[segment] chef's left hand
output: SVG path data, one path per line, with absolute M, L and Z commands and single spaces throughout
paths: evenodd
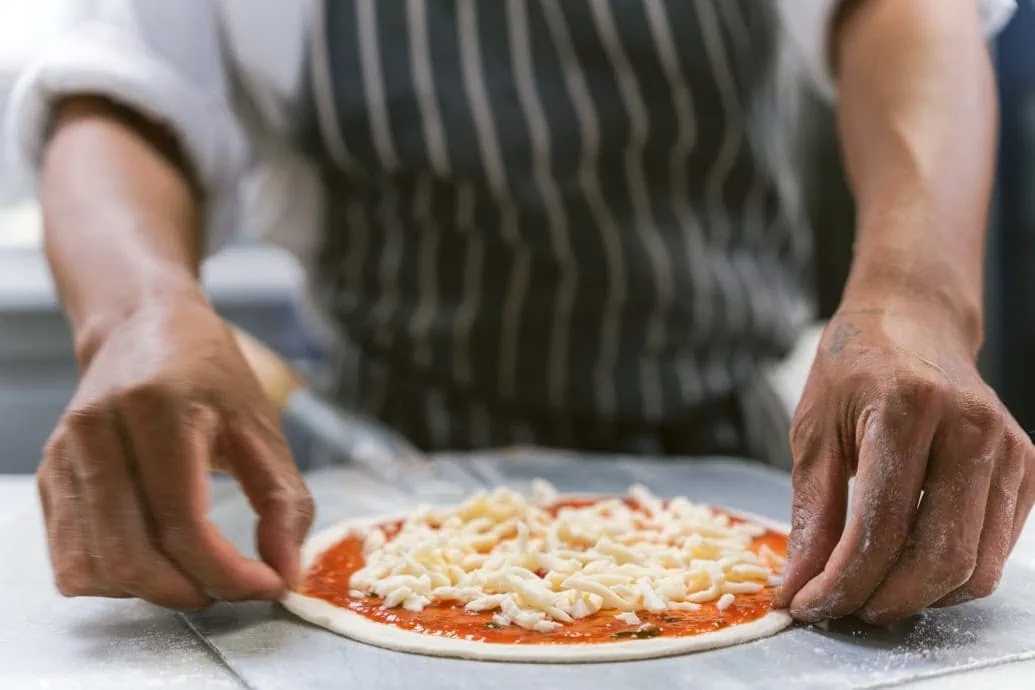
M 795 619 L 811 623 L 853 615 L 873 624 L 888 624 L 932 606 L 948 606 L 991 595 L 1035 499 L 1035 450 L 1029 438 L 978 373 L 973 356 L 934 309 L 899 304 L 894 309 L 842 308 L 825 331 L 791 431 L 794 496 L 790 556 L 778 605 L 788 606 Z M 847 528 L 848 480 L 854 474 L 855 484 Z

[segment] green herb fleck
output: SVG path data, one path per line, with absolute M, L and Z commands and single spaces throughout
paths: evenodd
M 484 627 L 495 630 L 501 630 L 505 627 L 494 621 L 489 622 L 485 623 Z
M 647 639 L 659 636 L 662 631 L 656 626 L 648 624 L 634 630 L 621 631 L 612 634 L 612 638 L 619 639 Z

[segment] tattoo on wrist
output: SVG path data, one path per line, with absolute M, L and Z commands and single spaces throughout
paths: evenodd
M 832 318 L 833 331 L 826 349 L 829 356 L 836 357 L 858 336 L 862 333 L 861 329 L 853 323 L 852 317 L 882 316 L 895 314 L 892 310 L 881 307 L 862 308 L 841 310 L 836 312 Z
M 866 316 L 893 315 L 895 312 L 889 309 L 880 307 L 874 307 L 872 308 L 865 308 L 845 310 L 836 312 L 834 318 L 857 315 Z
M 861 334 L 861 330 L 850 321 L 838 321 L 834 326 L 834 330 L 827 348 L 828 355 L 835 357 L 839 355 L 855 338 Z

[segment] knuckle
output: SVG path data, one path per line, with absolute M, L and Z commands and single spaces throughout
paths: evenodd
M 258 408 L 250 408 L 250 413 L 240 419 L 239 423 L 242 429 L 248 430 L 244 433 L 253 433 L 276 452 L 288 451 L 287 443 L 276 411 L 264 399 Z
M 959 421 L 964 426 L 963 430 L 972 435 L 979 436 L 985 436 L 991 432 L 999 434 L 1005 426 L 1005 412 L 999 403 L 984 396 L 977 396 L 969 394 L 960 394 L 957 398 L 957 408 L 959 412 Z
M 71 467 L 78 482 L 85 486 L 100 486 L 109 483 L 113 474 L 113 463 L 110 462 L 110 458 L 100 457 L 93 453 L 79 453 Z
M 1033 462 L 1026 471 L 1022 480 L 1018 493 L 1018 505 L 1023 507 L 1023 515 L 1027 515 L 1028 511 L 1030 511 L 1035 500 L 1035 462 Z
M 969 582 L 976 569 L 977 561 L 976 549 L 954 541 L 948 544 L 941 552 L 934 557 L 935 562 L 932 569 L 937 574 L 935 579 L 947 589 L 955 589 L 964 585 Z
M 316 506 L 315 501 L 307 490 L 297 504 L 296 509 L 301 527 L 303 531 L 307 531 L 312 525 L 316 516 Z
M 874 558 L 880 558 L 886 561 L 892 561 L 897 558 L 910 547 L 910 534 L 911 526 L 909 517 L 896 508 L 890 508 L 880 514 L 886 516 L 881 520 L 876 520 L 872 517 L 865 518 L 862 534 L 862 543 L 870 545 L 869 550 Z
M 808 505 L 804 499 L 799 501 L 796 496 L 791 516 L 791 533 L 792 537 L 797 537 L 813 526 L 813 521 L 810 514 L 807 509 Z
M 792 484 L 794 488 L 792 502 L 792 521 L 812 522 L 814 507 L 827 503 L 828 491 L 825 484 L 810 465 L 802 464 L 797 464 L 792 471 Z M 804 524 L 798 526 L 803 529 Z
M 884 526 L 874 534 L 878 549 L 887 554 L 897 554 L 901 551 L 908 540 L 910 527 L 908 520 L 903 517 L 889 519 L 887 526 Z
M 867 551 L 872 563 L 881 564 L 880 568 L 887 572 L 894 568 L 897 563 L 909 559 L 914 549 L 911 544 L 908 529 L 904 529 L 896 525 L 887 529 L 877 530 L 872 537 L 864 538 L 864 544 L 868 541 L 871 545 Z
M 82 436 L 94 433 L 99 426 L 103 424 L 109 410 L 106 404 L 97 403 L 86 405 L 80 405 L 67 410 L 61 423 L 64 428 L 57 443 L 61 443 L 68 435 L 77 436 Z
M 64 457 L 66 450 L 66 444 L 65 431 L 63 425 L 59 425 L 46 441 L 43 447 L 43 463 L 41 467 L 47 463 L 50 459 Z
M 894 380 L 883 370 L 865 366 L 860 366 L 840 375 L 839 380 L 840 386 L 847 390 L 858 391 L 874 391 L 888 386 L 888 382 Z
M 988 501 L 990 505 L 1000 504 L 1015 512 L 1024 500 L 1024 485 L 1026 471 L 1021 458 L 1007 454 L 998 461 L 992 473 L 991 483 L 989 487 Z
M 200 526 L 195 519 L 181 516 L 175 516 L 163 520 L 157 531 L 159 543 L 163 550 L 178 560 L 181 560 L 193 553 L 198 542 L 198 537 Z
M 51 461 L 45 458 L 41 463 L 37 470 L 35 477 L 35 482 L 38 495 L 41 500 L 46 503 L 50 496 L 50 487 L 53 481 L 52 476 Z
M 1026 466 L 1035 469 L 1035 448 L 1032 443 L 1031 437 L 1015 422 L 1007 420 L 1005 432 L 1003 436 L 1004 442 L 1004 451 L 1007 456 L 1022 466 Z
M 301 519 L 310 521 L 315 514 L 315 503 L 309 491 L 301 481 L 293 477 L 284 479 L 279 485 L 268 493 L 262 502 L 264 509 L 271 511 L 283 511 L 293 513 Z
M 146 575 L 143 568 L 134 560 L 127 558 L 114 559 L 105 557 L 101 562 L 101 567 L 107 580 L 123 588 L 134 589 L 146 582 Z
M 917 374 L 913 373 L 899 377 L 889 384 L 890 388 L 887 392 L 887 397 L 889 405 L 900 408 L 904 412 L 931 408 L 943 402 L 949 395 L 950 390 L 947 382 L 940 377 L 932 374 Z
M 817 436 L 816 431 L 818 424 L 813 418 L 810 413 L 798 411 L 794 416 L 790 425 L 789 440 L 792 448 L 800 449 L 810 443 Z
M 1020 484 L 1018 492 L 1022 498 L 1029 494 L 1035 496 L 1035 448 L 1030 447 L 1030 441 L 1028 446 L 1020 450 L 1012 456 L 1016 458 L 1016 462 L 1020 467 L 1019 471 L 1021 475 Z
M 148 380 L 130 385 L 120 390 L 118 394 L 118 404 L 121 409 L 142 412 L 156 411 L 167 405 L 172 396 L 168 386 L 158 380 Z

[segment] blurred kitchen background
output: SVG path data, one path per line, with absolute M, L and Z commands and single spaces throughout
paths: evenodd
M 1022 3 L 1016 17 L 994 46 L 999 67 L 1003 117 L 1000 177 L 992 222 L 989 257 L 987 331 L 981 366 L 986 376 L 1026 429 L 1035 429 L 1035 332 L 1035 156 L 1035 26 L 1035 3 Z M 0 169 L 0 472 L 32 472 L 43 444 L 73 390 L 76 372 L 70 340 L 40 250 L 40 218 L 29 183 L 14 176 L 6 165 Z M 302 318 L 302 272 L 288 254 L 274 248 L 242 241 L 208 261 L 203 273 L 211 298 L 226 318 L 257 336 L 303 368 L 311 368 L 320 356 L 315 337 Z M 806 95 L 809 137 L 801 142 L 802 165 L 817 249 L 816 287 L 820 318 L 828 317 L 837 304 L 850 261 L 853 236 L 853 206 L 842 177 L 830 108 Z M 21 67 L 83 3 L 66 0 L 0 0 L 0 112 Z M 296 451 L 303 455 L 304 439 L 295 438 Z M 0 139 L 0 161 L 8 159 Z
M 0 137 L 0 260 L 0 473 L 34 471 L 44 443 L 74 390 L 77 374 L 70 337 L 60 311 L 40 247 L 40 216 L 30 181 L 18 178 L 8 164 L 9 156 Z M 267 343 L 305 370 L 318 355 L 309 329 L 302 327 L 299 315 L 303 276 L 298 264 L 284 250 L 242 241 L 208 261 L 202 273 L 211 298 L 226 318 Z M 0 0 L 0 113 L 18 74 L 40 45 L 46 41 L 85 4 L 85 0 Z M 305 436 L 296 433 L 293 443 L 299 456 L 307 456 Z

